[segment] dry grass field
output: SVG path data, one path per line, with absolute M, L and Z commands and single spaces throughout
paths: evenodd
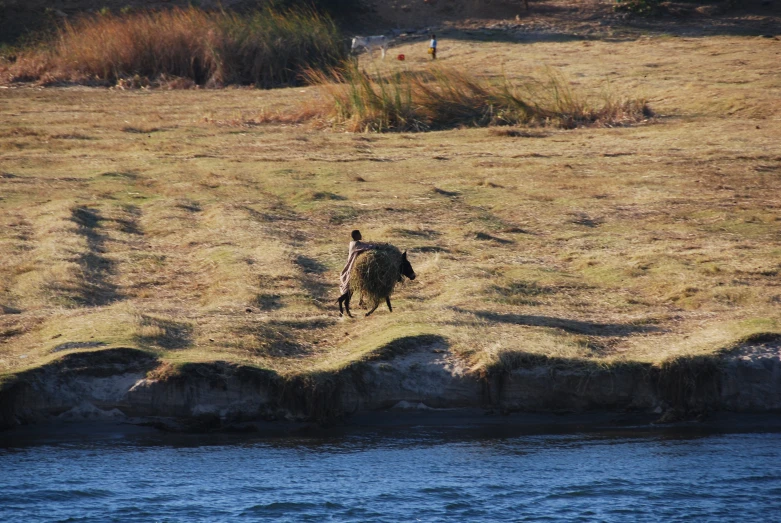
M 439 62 L 488 78 L 503 74 L 518 82 L 553 70 L 571 80 L 573 90 L 595 99 L 607 94 L 646 98 L 657 117 L 635 126 L 562 129 L 551 127 L 498 127 L 418 133 L 350 133 L 322 118 L 297 123 L 284 117 L 328 102 L 319 88 L 183 90 L 3 87 L 0 98 L 0 376 L 44 363 L 69 352 L 136 346 L 170 362 L 225 360 L 266 368 L 288 375 L 336 369 L 406 335 L 437 334 L 477 372 L 497 363 L 521 364 L 530 357 L 602 363 L 662 361 L 682 355 L 719 353 L 754 335 L 781 333 L 781 74 L 778 69 L 781 46 L 777 40 L 751 37 L 645 37 L 622 41 L 481 42 L 442 36 Z M 392 314 L 383 306 L 369 318 L 341 319 L 335 302 L 351 229 L 359 228 L 367 240 L 388 241 L 407 251 L 418 278 L 398 288 Z M 408 60 L 377 63 L 361 58 L 365 68 L 426 70 L 425 42 L 392 48 Z

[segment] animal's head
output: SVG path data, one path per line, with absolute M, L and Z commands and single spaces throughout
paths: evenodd
M 358 37 L 353 37 L 351 43 L 351 50 L 355 50 L 358 46 L 357 43 Z
M 401 275 L 405 276 L 411 280 L 413 280 L 417 277 L 412 267 L 407 258 L 407 253 L 405 250 L 402 255 L 402 259 L 401 263 L 399 281 L 401 281 Z

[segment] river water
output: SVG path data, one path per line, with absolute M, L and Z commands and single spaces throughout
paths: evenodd
M 781 521 L 781 432 L 726 433 L 721 431 L 644 428 L 545 433 L 507 429 L 446 429 L 410 426 L 386 430 L 363 428 L 323 434 L 262 437 L 256 435 L 176 435 L 117 426 L 0 433 L 0 521 L 354 521 L 358 522 L 513 521 Z

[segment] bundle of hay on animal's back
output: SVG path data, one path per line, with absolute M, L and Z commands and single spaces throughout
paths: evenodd
M 372 244 L 371 248 L 359 253 L 350 273 L 349 290 L 339 298 L 340 314 L 342 310 L 342 303 L 344 303 L 347 314 L 351 316 L 349 305 L 351 297 L 355 294 L 359 294 L 362 299 L 368 300 L 369 311 L 366 316 L 372 314 L 384 299 L 392 313 L 390 298 L 397 283 L 402 281 L 402 275 L 414 280 L 416 276 L 407 258 L 406 251 L 402 252 L 394 246 L 388 243 Z
M 391 244 L 379 244 L 373 249 L 360 253 L 352 270 L 350 282 L 350 287 L 353 294 L 359 294 L 368 301 L 371 307 L 376 307 L 379 302 L 392 294 L 397 282 L 401 281 L 400 268 L 402 260 L 402 254 L 400 250 Z

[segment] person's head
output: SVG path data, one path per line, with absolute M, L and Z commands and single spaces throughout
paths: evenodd
M 352 239 L 355 241 L 360 241 L 362 238 L 361 234 L 359 230 L 353 230 L 351 234 Z
M 432 40 L 437 38 L 436 37 L 434 34 L 433 34 L 431 34 L 431 38 Z

